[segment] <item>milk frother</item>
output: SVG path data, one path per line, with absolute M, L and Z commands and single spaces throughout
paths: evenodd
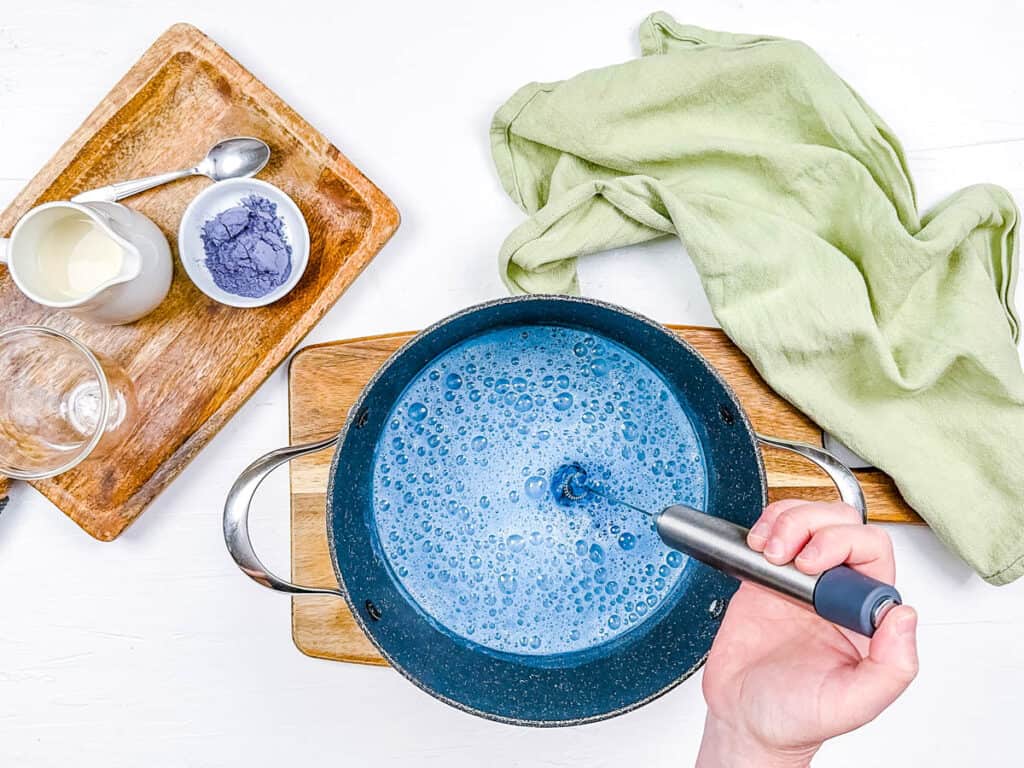
M 818 575 L 807 575 L 791 564 L 779 565 L 771 563 L 747 545 L 748 529 L 724 519 L 715 517 L 684 505 L 671 505 L 655 516 L 658 534 L 667 545 L 741 580 L 751 581 L 811 606 L 820 617 L 870 638 L 889 610 L 902 602 L 899 592 L 892 586 L 867 576 L 845 565 L 834 567 Z
M 683 504 L 671 505 L 656 514 L 614 497 L 599 486 L 589 482 L 585 471 L 579 464 L 570 464 L 559 469 L 552 478 L 555 497 L 567 501 L 580 501 L 591 493 L 654 518 L 657 532 L 666 545 L 736 578 L 759 584 L 812 607 L 820 617 L 870 638 L 889 610 L 902 602 L 899 592 L 892 586 L 869 577 L 845 565 L 837 566 L 817 575 L 805 574 L 792 564 L 778 565 L 771 563 L 747 545 L 748 529 L 723 518 L 710 515 Z

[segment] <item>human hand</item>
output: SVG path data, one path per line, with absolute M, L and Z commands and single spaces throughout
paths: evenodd
M 856 729 L 875 718 L 904 691 L 917 673 L 916 612 L 906 605 L 890 610 L 870 640 L 825 621 L 811 611 L 767 589 L 744 582 L 732 599 L 703 671 L 703 692 L 709 708 L 697 768 L 806 766 L 825 739 Z M 747 545 L 777 565 L 793 562 L 800 571 L 813 575 L 844 563 L 874 578 L 892 584 L 896 573 L 890 539 L 881 527 L 861 524 L 860 515 L 846 504 L 784 500 L 768 505 L 748 536 Z

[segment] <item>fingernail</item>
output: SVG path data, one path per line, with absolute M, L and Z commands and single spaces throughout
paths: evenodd
M 820 552 L 817 546 L 809 543 L 801 552 L 796 559 L 808 562 L 812 562 L 818 559 Z
M 783 545 L 781 541 L 777 539 L 771 539 L 766 546 L 764 552 L 767 555 L 771 557 L 781 557 L 783 553 Z
M 751 538 L 766 539 L 770 533 L 770 526 L 765 522 L 758 522 L 750 532 Z

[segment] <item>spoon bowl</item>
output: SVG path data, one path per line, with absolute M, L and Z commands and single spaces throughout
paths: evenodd
M 270 147 L 261 140 L 250 137 L 237 137 L 224 140 L 214 145 L 196 167 L 197 172 L 215 181 L 220 181 L 236 178 L 249 178 L 260 172 L 268 163 L 270 156 Z

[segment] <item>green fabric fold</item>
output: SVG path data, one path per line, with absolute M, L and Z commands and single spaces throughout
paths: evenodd
M 721 33 L 679 24 L 665 13 L 655 13 L 639 29 L 644 57 L 555 83 L 526 85 L 496 112 L 491 130 L 494 159 L 505 191 L 530 215 L 504 242 L 499 256 L 502 275 L 511 292 L 578 293 L 576 258 L 673 234 L 681 238 L 696 266 L 718 322 L 776 391 L 857 452 L 893 477 L 904 496 L 943 541 L 992 584 L 1006 584 L 1024 573 L 1024 379 L 1016 347 L 1020 326 L 1013 306 L 1018 212 L 1008 192 L 996 186 L 978 184 L 956 193 L 921 217 L 902 148 L 885 123 L 807 45 L 779 38 Z

